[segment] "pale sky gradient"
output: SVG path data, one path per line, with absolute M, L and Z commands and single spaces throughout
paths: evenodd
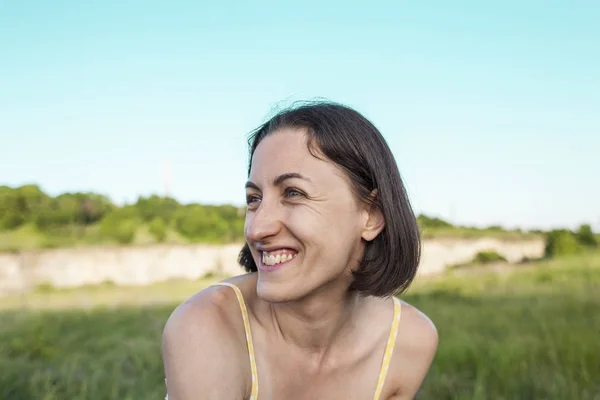
M 17 185 L 35 182 L 52 195 L 67 191 L 96 191 L 107 195 L 117 202 L 136 200 L 137 196 L 164 192 L 163 159 L 169 159 L 172 196 L 183 202 L 243 204 L 247 155 L 246 136 L 281 102 L 322 97 L 353 106 L 370 118 L 381 130 L 395 154 L 416 211 L 467 224 L 530 228 L 573 227 L 587 221 L 600 228 L 600 1 L 335 1 L 273 2 L 35 1 L 0 0 L 0 184 Z

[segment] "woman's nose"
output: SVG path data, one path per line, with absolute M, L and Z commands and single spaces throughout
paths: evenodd
M 269 204 L 263 200 L 257 209 L 253 211 L 249 211 L 246 218 L 246 239 L 253 242 L 259 242 L 270 236 L 275 236 L 281 229 L 282 223 L 281 221 L 279 207 L 275 204 Z

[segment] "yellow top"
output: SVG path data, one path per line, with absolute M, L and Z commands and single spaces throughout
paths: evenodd
M 393 297 L 394 303 L 394 313 L 391 327 L 377 382 L 376 390 L 372 400 L 379 400 L 389 367 L 397 335 L 401 314 L 401 304 L 398 298 Z M 213 285 L 229 286 L 235 291 L 240 307 L 246 333 L 247 344 L 251 369 L 252 379 L 252 386 L 250 400 L 258 400 L 258 375 L 255 360 L 255 356 L 248 314 L 244 299 L 241 292 L 237 286 L 233 284 L 225 282 L 218 282 Z

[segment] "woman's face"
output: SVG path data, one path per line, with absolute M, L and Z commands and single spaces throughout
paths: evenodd
M 245 235 L 258 270 L 258 295 L 265 300 L 277 302 L 299 299 L 334 281 L 348 285 L 351 279 L 350 270 L 356 267 L 364 250 L 363 234 L 369 218 L 367 210 L 355 198 L 345 174 L 331 162 L 315 158 L 308 150 L 306 133 L 302 130 L 289 128 L 274 132 L 261 141 L 254 153 L 249 180 L 246 186 L 247 202 L 248 206 L 245 223 Z

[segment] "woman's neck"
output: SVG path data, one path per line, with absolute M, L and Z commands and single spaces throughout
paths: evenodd
M 366 301 L 355 292 L 348 292 L 346 285 L 335 287 L 330 286 L 322 288 L 317 292 L 297 301 L 285 303 L 273 303 L 269 304 L 270 315 L 274 330 L 278 331 L 284 341 L 293 346 L 321 360 L 335 347 L 355 329 L 358 313 Z

